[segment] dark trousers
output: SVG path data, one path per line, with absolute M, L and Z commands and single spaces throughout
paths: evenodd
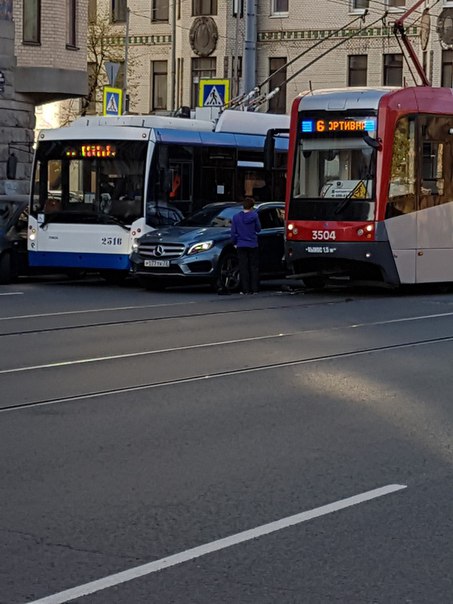
M 258 247 L 253 248 L 243 247 L 239 247 L 237 248 L 242 291 L 245 293 L 253 293 L 258 292 L 259 278 L 259 252 Z

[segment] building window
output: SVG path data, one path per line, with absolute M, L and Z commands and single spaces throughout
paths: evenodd
M 348 58 L 348 86 L 354 87 L 355 86 L 367 86 L 367 55 L 349 55 Z
M 193 0 L 192 8 L 192 12 L 193 16 L 208 15 L 217 15 L 217 0 Z
M 95 23 L 97 20 L 97 0 L 89 0 L 88 11 L 88 17 L 89 23 Z
M 200 79 L 212 79 L 216 77 L 216 57 L 211 57 L 207 58 L 192 58 L 192 98 L 191 103 L 192 107 L 197 107 L 199 100 L 199 83 Z
M 271 8 L 271 14 L 287 14 L 289 10 L 289 0 L 270 0 L 272 1 Z
M 384 62 L 383 77 L 383 85 L 390 86 L 401 86 L 403 81 L 403 54 L 385 54 L 383 57 Z
M 442 65 L 441 82 L 441 86 L 451 88 L 453 87 L 453 50 L 442 50 Z
M 168 76 L 167 69 L 167 61 L 160 60 L 158 61 L 151 61 L 151 68 L 151 111 L 162 110 L 167 110 L 167 80 Z
M 404 8 L 406 3 L 405 0 L 387 0 L 387 7 L 390 8 L 395 8 L 399 9 Z
M 369 0 L 352 0 L 351 9 L 352 12 L 357 12 L 361 11 L 366 10 L 369 8 Z
M 125 22 L 127 18 L 127 0 L 111 0 L 111 19 L 113 23 Z
M 286 86 L 285 82 L 287 77 L 287 70 L 286 68 L 287 58 L 269 58 L 269 75 L 272 76 L 269 82 L 269 93 L 277 87 L 280 88 L 279 92 L 269 100 L 268 107 L 268 112 L 273 113 L 286 114 Z
M 76 9 L 76 0 L 66 0 L 66 46 L 72 48 L 76 48 L 77 44 L 77 32 Z
M 169 22 L 169 0 L 152 0 L 152 9 L 151 22 Z
M 40 0 L 23 0 L 23 43 L 40 44 L 41 24 L 41 4 Z

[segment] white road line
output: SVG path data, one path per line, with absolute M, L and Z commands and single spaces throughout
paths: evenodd
M 428 315 L 424 315 L 412 317 L 406 317 L 390 320 L 380 321 L 368 323 L 361 323 L 350 326 L 352 327 L 358 327 L 369 326 L 390 324 L 402 322 L 406 322 L 422 320 L 435 318 L 439 318 L 444 317 L 453 316 L 453 311 L 448 313 L 443 313 Z
M 189 350 L 242 343 L 285 337 L 293 335 L 297 335 L 298 331 L 293 333 L 283 333 L 260 336 L 224 341 L 220 341 L 170 348 L 115 355 L 67 361 L 31 366 L 0 370 L 0 375 L 5 374 L 52 368 L 56 368 L 75 365 L 138 357 L 164 353 Z
M 7 292 L 3 293 L 0 293 L 0 296 L 7 296 L 18 295 L 22 295 L 25 293 L 23 292 Z
M 99 579 L 71 589 L 31 602 L 31 604 L 62 604 L 124 583 L 203 556 L 291 527 L 313 519 L 405 489 L 408 485 L 391 484 L 294 515 L 199 546 L 176 554 Z
M 51 313 L 47 313 L 28 315 L 23 315 L 4 317 L 0 317 L 0 321 L 16 320 L 20 319 L 39 318 L 80 314 L 118 311 L 127 310 L 131 310 L 172 306 L 195 304 L 195 301 L 184 301 L 186 302 L 168 303 L 163 303 L 151 305 L 132 306 L 120 307 L 114 307 L 108 308 L 66 311 Z
M 0 370 L 0 375 L 14 373 L 53 368 L 60 368 L 75 365 L 86 364 L 153 355 L 158 354 L 219 346 L 263 340 L 284 337 L 289 337 L 304 334 L 315 333 L 324 330 L 314 329 L 275 334 L 224 341 L 211 342 L 194 345 L 161 349 L 114 355 L 81 359 L 51 363 Z M 426 315 L 417 317 L 396 319 L 384 321 L 367 323 L 361 323 L 331 328 L 331 331 L 340 331 L 344 329 L 356 329 L 362 327 L 376 326 L 416 320 L 422 320 L 430 318 L 436 318 L 453 315 L 453 313 L 445 313 L 436 315 Z M 133 308 L 142 308 L 140 307 L 130 307 Z

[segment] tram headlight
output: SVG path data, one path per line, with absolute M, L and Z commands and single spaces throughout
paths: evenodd
M 365 228 L 366 231 L 371 233 L 372 232 L 374 228 L 373 225 L 369 224 L 371 225 L 367 225 Z
M 364 230 L 361 228 L 360 227 L 357 231 L 357 235 L 360 236 L 362 236 L 364 234 Z
M 133 239 L 131 247 L 133 252 L 137 252 L 138 250 L 139 245 L 138 243 L 138 239 Z
M 36 229 L 34 228 L 32 228 L 29 233 L 29 239 L 30 241 L 34 241 L 36 238 Z

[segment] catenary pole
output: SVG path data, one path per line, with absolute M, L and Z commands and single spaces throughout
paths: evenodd
M 123 106 L 122 110 L 123 114 L 127 114 L 127 99 L 128 77 L 128 66 L 129 44 L 129 30 L 130 14 L 130 10 L 128 6 L 126 9 L 126 21 L 125 44 L 125 50 L 124 69 L 123 92 Z
M 246 14 L 244 48 L 243 58 L 244 68 L 244 90 L 248 91 L 254 89 L 256 84 L 256 39 L 257 33 L 256 16 L 256 0 L 245 0 L 246 6 Z

